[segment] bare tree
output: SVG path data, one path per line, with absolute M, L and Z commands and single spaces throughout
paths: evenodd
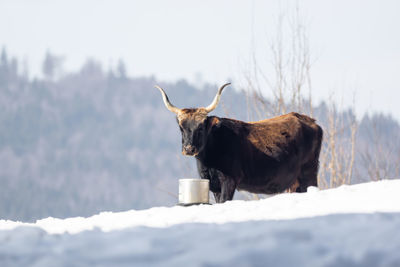
M 252 110 L 248 111 L 249 119 L 252 119 L 254 113 L 258 119 L 287 113 L 289 110 L 313 115 L 311 93 L 312 89 L 311 84 L 310 72 L 312 64 L 308 34 L 306 28 L 306 22 L 302 18 L 300 9 L 297 5 L 295 9 L 289 17 L 282 12 L 278 17 L 276 27 L 276 33 L 273 37 L 269 39 L 267 48 L 271 59 L 270 65 L 273 75 L 267 75 L 267 71 L 261 67 L 258 63 L 257 57 L 253 51 L 249 70 L 245 72 L 245 90 L 247 97 L 247 103 L 252 106 Z M 264 87 L 268 88 L 269 93 L 272 95 L 272 102 L 266 101 L 264 97 Z M 304 96 L 308 89 L 308 97 Z
M 324 128 L 325 139 L 321 150 L 319 179 L 318 183 L 321 188 L 329 188 L 336 187 L 343 184 L 350 184 L 352 181 L 355 159 L 356 136 L 358 125 L 354 112 L 354 105 L 351 112 L 338 114 L 337 104 L 331 98 L 327 116 L 328 116 L 328 123 Z
M 370 127 L 364 129 L 368 143 L 363 145 L 359 152 L 362 166 L 367 172 L 368 180 L 376 181 L 384 179 L 388 179 L 398 177 L 399 173 L 399 169 L 398 160 L 400 157 L 399 141 L 395 139 L 390 139 L 385 136 L 386 129 L 378 124 L 382 122 L 383 118 L 378 116 L 367 120 Z
M 299 6 L 296 6 L 294 11 L 288 16 L 283 13 L 277 18 L 276 35 L 269 42 L 268 48 L 271 58 L 272 76 L 267 75 L 268 71 L 259 66 L 254 50 L 252 56 L 251 66 L 245 74 L 245 89 L 247 100 L 249 119 L 261 119 L 286 113 L 290 111 L 294 111 L 313 116 L 314 112 L 313 108 L 311 74 L 312 58 L 306 24 L 301 14 Z M 319 184 L 322 189 L 351 183 L 353 174 L 355 159 L 356 136 L 358 125 L 354 112 L 354 104 L 352 111 L 346 116 L 339 115 L 336 103 L 331 99 L 327 115 L 328 121 L 327 125 L 323 125 L 325 136 L 320 158 Z M 264 96 L 263 86 L 267 88 L 272 98 L 271 102 L 267 101 Z

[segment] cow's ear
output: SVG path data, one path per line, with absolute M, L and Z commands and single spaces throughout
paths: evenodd
M 215 130 L 215 128 L 219 128 L 221 124 L 221 120 L 217 117 L 209 117 L 208 120 L 208 127 L 210 130 L 214 128 Z

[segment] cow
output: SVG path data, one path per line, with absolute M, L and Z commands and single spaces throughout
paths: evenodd
M 306 192 L 308 186 L 317 186 L 317 176 L 319 164 L 319 157 L 323 133 L 322 129 L 313 119 L 308 116 L 293 112 L 285 115 L 254 122 L 245 122 L 229 118 L 223 118 L 215 116 L 207 116 L 218 106 L 223 89 L 231 83 L 227 83 L 220 87 L 212 103 L 206 107 L 181 109 L 172 105 L 163 89 L 159 86 L 155 86 L 161 93 L 165 105 L 168 110 L 176 114 L 176 118 L 182 135 L 182 155 L 195 156 L 199 174 L 202 179 L 208 179 L 210 183 L 210 189 L 213 193 L 217 204 L 232 200 L 236 189 L 258 194 L 272 194 L 281 193 L 288 189 L 298 192 Z

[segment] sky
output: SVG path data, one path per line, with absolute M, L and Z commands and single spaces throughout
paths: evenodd
M 306 25 L 313 62 L 311 73 L 313 96 L 318 102 L 332 97 L 344 108 L 350 106 L 355 98 L 355 107 L 358 115 L 377 111 L 391 114 L 400 121 L 400 106 L 397 101 L 400 96 L 400 23 L 400 2 L 393 0 L 374 1 L 344 0 L 263 1 L 259 0 L 247 1 L 212 0 L 194 1 L 172 0 L 129 1 L 117 0 L 88 0 L 84 1 L 70 0 L 0 0 L 0 46 L 5 47 L 9 53 L 27 64 L 31 76 L 40 76 L 42 59 L 48 50 L 65 58 L 64 67 L 66 71 L 79 69 L 88 58 L 96 58 L 107 69 L 116 65 L 119 59 L 123 59 L 127 66 L 128 74 L 135 76 L 153 75 L 159 79 L 169 81 L 184 79 L 200 83 L 207 82 L 221 84 L 230 79 L 239 86 L 253 54 L 267 75 L 273 75 L 268 68 L 271 58 L 268 52 L 271 36 L 276 36 L 278 16 L 293 10 L 298 5 Z

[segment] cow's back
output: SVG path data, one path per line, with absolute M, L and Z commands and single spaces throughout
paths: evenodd
M 247 123 L 243 126 L 248 137 L 244 139 L 247 144 L 243 148 L 243 158 L 245 174 L 241 188 L 256 192 L 257 186 L 261 186 L 259 192 L 276 193 L 285 189 L 291 184 L 300 171 L 302 165 L 306 163 L 310 158 L 315 157 L 315 152 L 320 146 L 320 142 L 322 135 L 322 130 L 315 122 L 315 120 L 307 116 L 296 113 L 291 113 L 280 116 L 256 122 Z M 321 132 L 321 137 L 318 136 Z

